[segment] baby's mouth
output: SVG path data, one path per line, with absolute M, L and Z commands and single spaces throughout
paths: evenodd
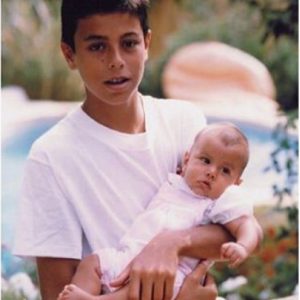
M 206 188 L 210 189 L 211 187 L 211 186 L 210 182 L 206 181 L 201 181 L 201 182 Z

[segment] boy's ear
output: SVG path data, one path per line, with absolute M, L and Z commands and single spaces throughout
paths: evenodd
M 61 50 L 68 64 L 71 69 L 76 69 L 77 67 L 74 58 L 74 52 L 70 46 L 63 42 L 61 42 Z
M 189 161 L 190 155 L 188 151 L 186 151 L 183 158 L 182 171 L 181 175 L 182 174 L 184 176 L 186 169 L 188 161 Z
M 152 33 L 150 29 L 149 29 L 144 39 L 146 53 L 146 62 L 148 59 L 148 53 L 151 41 Z

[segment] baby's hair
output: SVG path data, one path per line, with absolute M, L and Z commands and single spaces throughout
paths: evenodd
M 230 122 L 216 122 L 218 123 L 213 123 L 208 125 L 201 130 L 196 136 L 194 141 L 194 145 L 195 145 L 201 136 L 206 133 L 210 131 L 213 131 L 218 130 L 218 136 L 223 144 L 226 146 L 243 145 L 245 149 L 241 169 L 241 173 L 244 170 L 248 162 L 249 158 L 249 143 L 247 138 L 245 135 L 237 126 Z
M 148 15 L 147 8 L 148 10 L 149 0 L 63 0 L 61 8 L 61 15 L 62 35 L 61 40 L 72 48 L 73 51 L 75 51 L 74 37 L 76 30 L 79 19 L 80 20 L 96 14 L 124 13 L 128 13 L 135 16 L 139 19 L 144 36 L 146 36 L 149 30 L 148 21 Z

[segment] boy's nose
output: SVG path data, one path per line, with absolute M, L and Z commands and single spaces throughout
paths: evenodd
M 124 62 L 122 58 L 122 57 L 118 51 L 119 50 L 113 50 L 109 58 L 108 68 L 111 69 L 120 69 L 124 67 Z
M 119 69 L 123 68 L 124 64 L 121 62 L 117 62 L 113 61 L 115 62 L 110 62 L 108 67 L 110 68 L 108 69 Z

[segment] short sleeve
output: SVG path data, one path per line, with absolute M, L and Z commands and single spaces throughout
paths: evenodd
M 186 110 L 185 110 L 183 115 L 182 130 L 182 144 L 184 147 L 184 151 L 189 150 L 192 145 L 197 134 L 200 131 L 206 126 L 206 119 L 203 113 L 200 109 L 199 107 L 194 104 L 186 102 L 185 101 L 186 106 Z
M 80 259 L 82 255 L 82 231 L 76 215 L 70 203 L 63 194 L 55 177 L 50 166 L 42 162 L 37 161 L 33 159 L 28 159 L 26 163 L 24 177 L 21 192 L 21 196 L 19 208 L 19 215 L 17 219 L 14 247 L 14 254 L 21 256 L 36 256 L 70 258 Z
M 225 224 L 238 218 L 242 216 L 249 215 L 253 215 L 253 205 L 249 200 L 247 194 L 244 189 L 238 186 L 234 185 L 228 188 L 221 196 L 221 197 L 214 201 L 214 205 L 209 210 L 205 212 L 205 218 L 209 221 L 213 223 Z

